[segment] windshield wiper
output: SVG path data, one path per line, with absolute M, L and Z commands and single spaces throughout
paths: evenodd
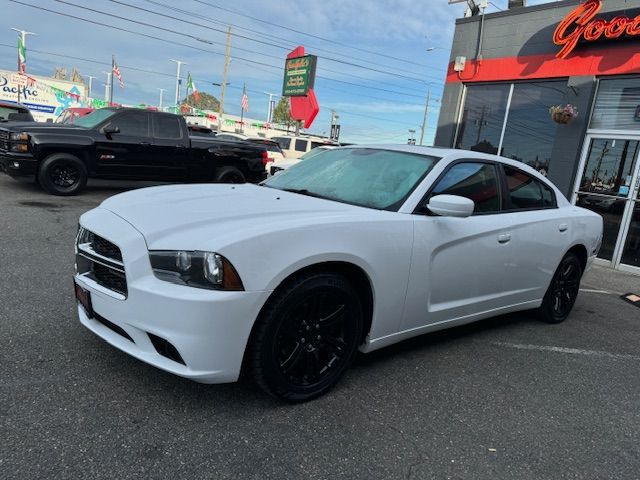
M 295 193 L 307 196 L 318 198 L 331 200 L 331 198 L 310 191 L 306 189 L 300 188 L 302 189 L 290 188 L 284 188 L 280 190 Z

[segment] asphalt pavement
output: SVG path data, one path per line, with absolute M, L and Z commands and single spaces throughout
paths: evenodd
M 298 405 L 283 405 L 259 392 L 248 382 L 224 385 L 200 385 L 151 368 L 108 345 L 78 323 L 72 285 L 74 256 L 73 245 L 79 215 L 130 185 L 101 184 L 74 198 L 48 196 L 34 185 L 19 183 L 0 173 L 0 479 L 58 478 L 292 479 L 640 479 L 640 309 L 619 299 L 620 293 L 640 292 L 640 278 L 597 266 L 584 277 L 582 290 L 570 319 L 559 325 L 545 325 L 528 312 L 498 317 L 467 326 L 416 338 L 359 358 L 335 390 L 314 402 Z

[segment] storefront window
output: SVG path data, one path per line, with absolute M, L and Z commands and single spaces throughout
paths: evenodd
M 456 141 L 456 148 L 495 154 L 497 153 L 503 127 L 504 119 L 510 88 L 510 84 L 502 84 L 498 85 L 475 85 L 467 87 L 463 115 Z
M 549 106 L 567 104 L 566 93 L 566 81 L 552 81 L 548 82 L 528 83 L 515 83 L 509 110 L 507 122 L 500 155 L 520 161 L 545 174 L 548 170 L 558 125 L 549 119 Z
M 590 128 L 594 129 L 621 130 L 640 130 L 640 79 L 602 79 L 599 83 L 597 95 L 593 113 L 591 120 Z

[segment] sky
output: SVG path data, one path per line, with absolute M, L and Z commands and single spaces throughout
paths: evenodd
M 266 121 L 269 93 L 281 94 L 285 54 L 302 44 L 307 52 L 318 56 L 317 75 L 314 89 L 320 105 L 320 112 L 309 132 L 328 135 L 332 109 L 339 117 L 342 141 L 362 143 L 406 143 L 412 129 L 419 142 L 427 94 L 431 96 L 424 143 L 432 144 L 456 18 L 463 16 L 464 4 L 449 5 L 447 0 L 313 0 L 286 1 L 278 0 L 104 0 L 0 0 L 3 16 L 0 38 L 0 69 L 17 69 L 16 36 L 13 27 L 37 33 L 27 38 L 27 72 L 36 75 L 51 76 L 56 67 L 77 68 L 83 76 L 93 75 L 93 97 L 104 98 L 104 83 L 114 54 L 126 87 L 114 86 L 114 101 L 119 103 L 159 105 L 160 89 L 164 89 L 164 104 L 173 103 L 175 96 L 176 59 L 186 62 L 182 69 L 183 86 L 190 72 L 198 89 L 220 98 L 220 87 L 212 84 L 222 82 L 227 27 L 232 29 L 228 85 L 225 95 L 225 112 L 240 115 L 243 84 L 247 90 L 249 109 L 245 116 Z M 506 9 L 507 0 L 493 0 L 486 12 Z M 543 0 L 529 0 L 528 5 L 547 3 Z

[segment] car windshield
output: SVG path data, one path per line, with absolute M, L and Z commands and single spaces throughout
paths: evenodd
M 317 147 L 305 153 L 297 160 L 307 160 L 323 152 L 327 151 L 327 149 L 325 148 Z
M 111 116 L 118 112 L 117 111 L 109 108 L 105 108 L 103 109 L 99 109 L 83 117 L 78 118 L 74 120 L 74 125 L 86 128 L 93 128 Z
M 18 108 L 6 107 L 0 107 L 0 120 L 8 120 L 10 114 L 13 114 L 28 113 Z
M 322 152 L 285 170 L 266 181 L 263 185 L 269 187 L 376 209 L 397 211 L 407 198 L 440 158 L 432 156 L 372 148 L 341 148 Z

